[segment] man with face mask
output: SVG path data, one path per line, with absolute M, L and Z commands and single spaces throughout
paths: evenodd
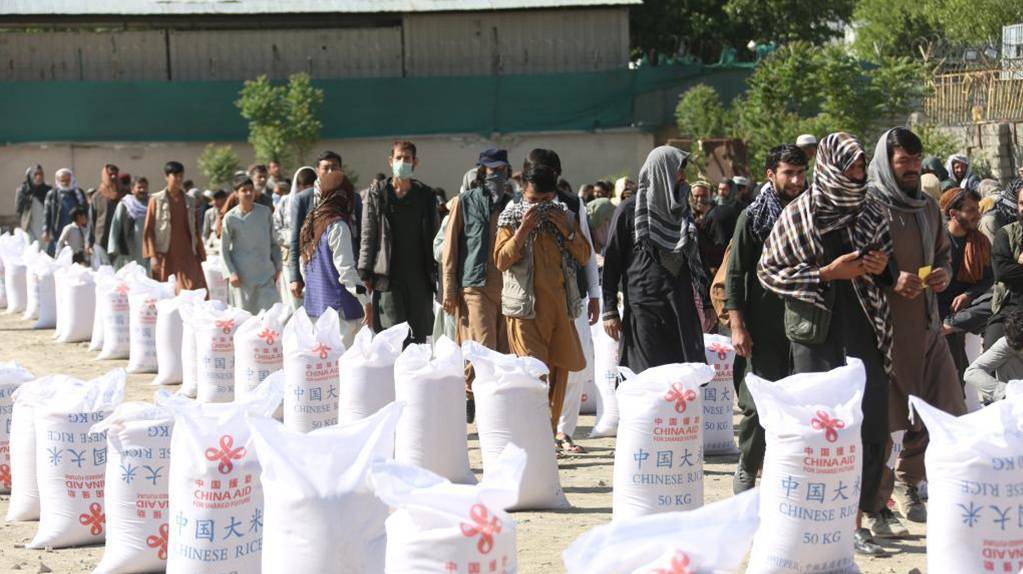
M 767 157 L 766 173 L 769 183 L 765 184 L 754 202 L 740 213 L 733 239 L 725 281 L 725 308 L 728 312 L 732 341 L 738 355 L 746 359 L 746 373 L 753 373 L 767 380 L 779 380 L 791 374 L 790 347 L 783 328 L 784 305 L 781 298 L 761 286 L 756 274 L 757 265 L 764 250 L 764 243 L 785 207 L 804 191 L 807 160 L 801 149 L 789 143 L 771 149 Z M 757 473 L 762 465 L 766 446 L 764 431 L 760 425 L 755 405 L 742 377 L 738 397 L 743 416 L 739 424 L 740 459 L 733 481 L 733 491 L 737 493 L 754 488 Z
M 897 278 L 893 287 L 886 289 L 894 328 L 894 341 L 892 351 L 893 383 L 890 387 L 889 414 L 890 431 L 906 430 L 895 471 L 897 476 L 896 501 L 904 517 L 913 522 L 926 522 L 927 510 L 920 497 L 916 486 L 926 478 L 924 455 L 928 442 L 927 430 L 918 418 L 910 423 L 907 400 L 910 395 L 918 396 L 934 406 L 956 416 L 966 413 L 966 408 L 957 371 L 944 336 L 936 298 L 948 288 L 951 275 L 950 246 L 937 201 L 921 191 L 920 182 L 923 146 L 918 136 L 904 127 L 886 131 L 879 140 L 869 167 L 870 193 L 883 207 L 890 227 Z M 883 508 L 879 515 L 869 515 L 873 534 L 884 537 L 903 535 L 904 528 Z M 887 502 L 891 482 L 887 473 L 885 488 L 881 489 L 879 503 Z
M 378 331 L 406 321 L 411 329 L 410 342 L 425 343 L 432 330 L 434 318 L 433 301 L 437 270 L 432 251 L 433 240 L 440 226 L 434 190 L 411 176 L 419 161 L 416 155 L 416 147 L 411 141 L 395 141 L 388 159 L 392 172 L 391 179 L 373 185 L 368 191 L 362 217 L 362 232 L 358 271 L 366 289 L 373 295 L 373 303 L 367 307 L 368 317 L 373 319 L 374 329 Z
M 45 178 L 42 166 L 38 164 L 27 169 L 25 173 L 25 179 L 16 192 L 16 207 L 22 230 L 28 234 L 31 240 L 41 239 L 45 229 L 44 206 L 46 197 L 52 186 L 45 183 Z
M 474 178 L 470 180 L 467 189 L 451 201 L 444 238 L 442 262 L 443 307 L 445 312 L 455 319 L 457 342 L 474 341 L 502 353 L 508 353 L 507 334 L 501 308 L 502 276 L 494 261 L 494 248 L 498 217 L 512 196 L 511 187 L 508 183 L 510 172 L 506 150 L 491 148 L 480 153 Z M 467 388 L 471 388 L 471 366 L 466 366 Z

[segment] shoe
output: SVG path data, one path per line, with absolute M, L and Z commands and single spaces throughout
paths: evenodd
M 733 494 L 738 494 L 752 489 L 755 487 L 756 477 L 756 473 L 749 473 L 743 466 L 741 456 L 734 474 L 732 483 L 733 489 Z
M 875 537 L 883 539 L 894 539 L 905 538 L 909 536 L 909 531 L 892 511 L 886 508 L 877 513 L 865 513 L 866 525 Z
M 889 555 L 886 550 L 874 541 L 869 530 L 865 528 L 857 528 L 854 534 L 854 549 L 857 554 L 866 556 L 879 557 L 885 557 Z
M 897 505 L 900 512 L 907 520 L 918 523 L 926 523 L 927 519 L 927 509 L 920 497 L 919 492 L 917 487 L 899 482 L 896 482 L 893 497 Z
M 474 423 L 475 417 L 475 406 L 474 399 L 468 398 L 466 403 L 466 407 L 467 423 L 470 424 Z

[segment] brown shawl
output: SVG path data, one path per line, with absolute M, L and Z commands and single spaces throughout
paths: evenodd
M 345 220 L 351 226 L 354 201 L 354 186 L 341 172 L 330 172 L 319 178 L 318 182 L 320 193 L 319 202 L 308 215 L 300 232 L 300 249 L 303 261 L 308 262 L 313 256 L 323 234 L 332 224 L 340 219 Z
M 991 245 L 989 240 L 978 230 L 967 231 L 965 238 L 964 254 L 960 267 L 956 272 L 955 280 L 966 283 L 978 283 L 983 279 L 986 268 L 991 265 Z M 966 191 L 957 187 L 945 191 L 940 198 L 939 204 L 942 212 L 949 217 L 949 207 L 959 199 Z

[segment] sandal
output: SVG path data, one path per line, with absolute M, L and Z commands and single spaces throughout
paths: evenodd
M 566 436 L 562 439 L 556 439 L 560 451 L 570 454 L 582 454 L 587 452 L 586 449 L 581 446 L 574 443 L 570 437 Z

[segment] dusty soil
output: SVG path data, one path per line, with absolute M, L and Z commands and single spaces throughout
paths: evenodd
M 561 559 L 561 551 L 590 527 L 608 522 L 611 515 L 612 477 L 614 439 L 576 440 L 589 452 L 560 460 L 561 481 L 573 508 L 556 512 L 524 512 L 513 515 L 519 524 L 518 559 L 522 574 L 556 573 L 564 571 Z M 28 322 L 7 314 L 0 314 L 0 361 L 16 360 L 38 376 L 61 373 L 83 378 L 95 377 L 111 369 L 126 366 L 127 361 L 97 361 L 85 344 L 57 344 L 52 341 L 53 330 L 31 331 Z M 27 550 L 22 547 L 35 533 L 35 523 L 0 523 L 0 572 L 88 573 L 100 560 L 103 548 L 99 546 L 48 551 Z M 925 542 L 923 525 L 907 523 L 913 536 L 908 540 L 883 543 L 893 555 L 883 559 L 858 559 L 864 574 L 904 574 L 915 568 L 925 571 Z M 735 463 L 734 458 L 711 458 L 705 463 L 705 499 L 708 503 L 731 496 L 731 477 Z M 126 400 L 151 400 L 156 387 L 150 384 L 153 374 L 129 375 Z M 474 471 L 480 472 L 480 455 L 474 427 L 470 426 L 470 458 Z M 594 421 L 593 416 L 582 416 L 576 436 L 586 437 Z M 0 498 L 0 517 L 6 513 L 7 496 Z M 41 569 L 41 563 L 51 570 Z

